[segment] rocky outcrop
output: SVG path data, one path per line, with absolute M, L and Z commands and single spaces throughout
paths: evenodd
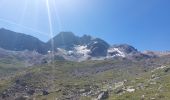
M 105 91 L 103 91 L 98 95 L 97 100 L 104 100 L 108 98 L 109 96 L 109 94 L 107 90 Z

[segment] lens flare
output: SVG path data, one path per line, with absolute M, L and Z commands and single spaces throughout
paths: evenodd
M 49 0 L 46 0 L 46 4 L 48 17 L 49 27 L 49 35 L 51 39 L 50 43 L 51 41 L 51 58 L 52 62 L 51 60 L 53 66 L 54 64 L 54 46 L 53 33 L 52 21 L 51 17 L 52 19 L 51 14 L 49 2 Z
M 1 19 L 0 17 L 0 22 L 4 22 L 11 25 L 15 25 L 15 28 L 17 26 L 18 27 L 22 29 L 23 29 L 34 32 L 35 34 L 40 35 L 41 34 L 43 36 L 49 36 L 47 34 L 43 32 L 30 27 L 25 26 L 21 24 L 16 23 L 5 19 Z

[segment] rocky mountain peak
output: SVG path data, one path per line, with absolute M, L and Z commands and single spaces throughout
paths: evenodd
M 123 51 L 124 52 L 128 53 L 132 53 L 133 52 L 134 53 L 139 51 L 132 46 L 127 44 L 120 44 L 118 45 L 113 45 L 112 48 L 117 48 Z

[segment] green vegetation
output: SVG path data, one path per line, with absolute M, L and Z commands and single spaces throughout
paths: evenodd
M 17 96 L 27 96 L 30 98 L 38 100 L 55 100 L 56 98 L 59 100 L 73 99 L 84 100 L 89 100 L 98 98 L 102 91 L 107 91 L 108 93 L 107 100 L 168 100 L 170 97 L 170 68 L 168 63 L 163 64 L 166 66 L 153 68 L 152 65 L 148 66 L 148 62 L 143 60 L 137 61 L 131 61 L 126 59 L 124 60 L 115 59 L 115 60 L 91 61 L 77 62 L 61 61 L 57 61 L 53 63 L 46 64 L 29 67 L 18 73 L 13 74 L 13 76 L 9 76 L 5 78 L 0 80 L 0 92 L 3 94 L 6 89 L 8 89 L 9 94 L 12 99 L 14 94 L 21 94 Z M 9 91 L 14 91 L 11 94 Z M 30 94 L 30 89 L 32 91 Z

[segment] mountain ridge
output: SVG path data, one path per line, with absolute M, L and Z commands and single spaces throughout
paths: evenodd
M 76 61 L 81 61 L 91 59 L 111 59 L 116 57 L 127 58 L 131 59 L 144 57 L 145 58 L 154 57 L 148 53 L 142 53 L 132 46 L 127 44 L 117 44 L 111 45 L 104 40 L 99 38 L 95 38 L 89 35 L 77 36 L 74 33 L 70 32 L 61 32 L 47 42 L 44 42 L 35 37 L 21 33 L 19 33 L 8 30 L 2 28 L 1 30 L 0 28 L 0 48 L 13 51 L 25 51 L 25 50 L 38 52 L 38 53 L 49 56 L 52 52 L 54 57 L 55 56 L 60 58 L 67 60 Z
M 0 28 L 0 47 L 8 50 L 18 51 L 22 51 L 28 49 L 26 50 L 34 51 L 34 50 L 40 53 L 44 54 L 46 51 L 46 44 L 38 39 L 39 38 L 34 37 L 30 35 L 27 35 L 22 33 L 18 33 L 8 30 L 2 28 L 1 30 Z
M 74 45 L 82 45 L 90 43 L 91 40 L 92 42 L 93 38 L 93 37 L 89 35 L 77 36 L 73 33 L 71 32 L 61 32 L 52 38 L 50 39 L 46 42 L 43 41 L 36 37 L 29 35 L 28 35 L 24 33 L 15 32 L 4 28 L 2 28 L 1 27 L 0 32 L 1 39 L 0 39 L 2 42 L 8 40 L 6 39 L 13 40 L 13 42 L 17 41 L 18 37 L 19 39 L 23 38 L 27 38 L 31 40 L 29 41 L 36 40 L 38 41 L 36 42 L 41 42 L 44 46 L 44 44 L 46 45 L 51 45 L 51 41 L 53 40 L 54 42 L 54 46 L 57 47 L 61 47 L 62 49 L 62 46 L 67 45 L 73 46 Z M 8 48 L 4 46 L 1 46 L 4 44 L 0 44 L 0 48 L 1 47 L 8 50 L 14 50 L 15 52 L 14 46 L 9 48 Z M 16 48 L 16 52 L 17 51 L 21 51 L 28 48 L 21 48 L 18 50 Z M 22 42 L 24 41 L 20 41 L 18 42 Z M 9 45 L 8 43 L 6 46 Z M 50 46 L 46 46 L 48 47 Z M 71 49 L 70 47 L 69 49 Z M 29 48 L 28 50 L 30 50 Z M 39 53 L 41 53 L 40 51 Z

